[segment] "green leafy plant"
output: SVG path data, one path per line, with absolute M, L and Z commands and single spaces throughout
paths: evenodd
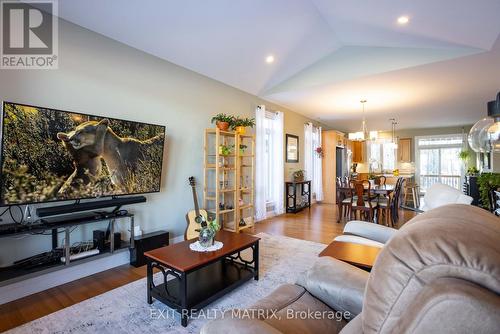
M 249 127 L 253 128 L 255 125 L 255 119 L 253 118 L 247 118 L 233 117 L 231 124 L 231 128 L 234 129 L 237 127 L 241 126 L 245 127 Z
M 471 155 L 471 151 L 469 150 L 461 150 L 458 155 L 459 159 L 463 161 L 465 164 L 470 159 Z
M 370 173 L 368 177 L 369 180 L 375 180 L 376 179 L 376 175 L 371 173 Z
M 220 145 L 219 148 L 219 154 L 225 156 L 230 155 L 231 153 L 231 147 L 226 145 Z
M 214 234 L 218 231 L 220 230 L 220 226 L 216 219 L 213 219 L 208 221 L 207 226 Z
M 221 122 L 225 122 L 230 123 L 231 126 L 234 116 L 231 116 L 224 113 L 220 113 L 211 118 L 211 123 Z
M 472 176 L 470 175 L 475 175 L 479 173 L 479 170 L 475 167 L 471 167 L 467 169 L 467 175 Z
M 294 172 L 293 171 L 292 175 L 295 181 L 296 180 L 303 180 L 305 177 L 305 170 L 298 170 Z
M 500 188 L 500 173 L 483 173 L 479 175 L 477 180 L 479 187 L 480 197 L 482 202 L 482 206 L 489 209 L 490 204 L 489 201 L 489 194 L 491 190 L 495 190 Z

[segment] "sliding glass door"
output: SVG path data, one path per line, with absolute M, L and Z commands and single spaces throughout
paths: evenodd
M 422 192 L 424 192 L 432 185 L 436 183 L 442 183 L 453 187 L 459 190 L 461 189 L 463 174 L 462 164 L 458 156 L 463 144 L 463 139 L 461 135 L 443 135 L 437 136 L 416 137 L 416 160 L 417 178 Z

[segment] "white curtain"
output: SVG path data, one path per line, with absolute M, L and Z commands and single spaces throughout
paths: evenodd
M 304 169 L 306 172 L 306 178 L 311 180 L 312 193 L 315 194 L 316 201 L 323 201 L 322 180 L 322 163 L 320 155 L 316 151 L 317 147 L 321 147 L 321 133 L 322 131 L 321 127 L 314 127 L 311 122 L 304 125 Z
M 271 170 L 272 168 L 272 174 L 271 183 L 274 205 L 274 214 L 279 215 L 285 213 L 284 200 L 284 117 L 283 112 L 276 112 L 276 116 L 272 124 L 272 132 L 273 152 L 272 156 L 276 158 L 272 160 Z
M 314 133 L 316 137 L 315 144 L 316 142 L 316 147 L 313 148 L 313 159 L 314 173 L 313 171 L 314 178 L 312 182 L 312 189 L 316 196 L 316 201 L 323 201 L 322 176 L 322 160 L 319 154 L 316 153 L 315 150 L 318 147 L 322 147 L 322 127 L 317 127 Z
M 256 111 L 256 149 L 255 204 L 255 220 L 259 221 L 273 215 L 278 215 L 284 213 L 284 145 L 283 112 L 269 112 L 265 110 L 265 106 L 259 106 Z M 268 212 L 268 207 L 273 208 L 272 212 Z M 266 137 L 268 142 L 266 143 Z
M 256 110 L 256 151 L 255 190 L 255 220 L 257 221 L 265 219 L 267 211 L 266 204 L 266 194 L 267 180 L 266 175 L 267 171 L 266 152 L 266 116 L 265 106 L 259 106 Z
M 313 144 L 313 127 L 312 123 L 305 123 L 304 128 L 304 164 L 305 176 L 307 180 L 312 180 L 314 177 L 314 172 L 313 161 L 314 157 Z

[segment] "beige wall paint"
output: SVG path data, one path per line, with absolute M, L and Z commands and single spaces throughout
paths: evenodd
M 221 112 L 254 118 L 256 106 L 265 104 L 267 108 L 284 112 L 285 132 L 300 136 L 302 154 L 303 136 L 303 123 L 309 120 L 305 117 L 224 84 L 137 50 L 60 19 L 59 30 L 59 70 L 0 70 L 0 99 L 10 101 L 125 119 L 165 125 L 167 135 L 161 193 L 148 195 L 148 203 L 126 208 L 136 213 L 136 222 L 146 232 L 162 229 L 170 231 L 173 237 L 183 235 L 186 224 L 184 214 L 193 207 L 191 193 L 186 179 L 192 175 L 202 181 L 203 129 L 210 126 L 211 115 Z M 0 266 L 21 258 L 45 251 L 50 248 L 50 238 L 41 236 L 27 236 L 23 240 L 3 239 L 0 248 Z M 79 237 L 86 239 L 95 227 L 74 232 L 75 240 Z M 285 176 L 288 169 L 303 168 L 302 156 L 299 164 L 285 164 Z

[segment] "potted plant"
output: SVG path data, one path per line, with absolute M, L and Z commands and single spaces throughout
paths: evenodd
M 292 176 L 294 181 L 296 182 L 300 182 L 304 181 L 305 175 L 305 170 L 298 170 L 294 172 L 293 172 Z
M 255 119 L 253 118 L 244 118 L 234 117 L 232 120 L 231 126 L 235 131 L 241 135 L 244 135 L 246 132 L 246 127 L 251 127 L 252 129 L 255 125 Z
M 213 245 L 214 243 L 216 233 L 220 230 L 220 226 L 215 218 L 211 220 L 209 220 L 206 226 L 201 228 L 199 236 L 199 242 L 202 247 L 209 247 Z
M 375 185 L 375 183 L 376 175 L 372 173 L 369 173 L 368 180 L 369 182 L 371 187 L 374 187 Z
M 219 155 L 226 156 L 227 156 L 231 154 L 231 150 L 230 146 L 225 145 L 221 144 L 223 145 L 219 145 Z
M 480 197 L 482 206 L 487 209 L 491 209 L 490 204 L 490 194 L 491 190 L 496 190 L 500 188 L 500 173 L 483 173 L 478 176 L 477 182 L 479 186 Z
M 479 170 L 475 167 L 471 167 L 467 169 L 467 176 L 474 176 L 478 174 L 479 174 Z
M 216 123 L 217 128 L 218 128 L 223 131 L 227 131 L 232 123 L 233 117 L 223 113 L 220 113 L 211 118 L 211 124 Z
M 244 153 L 248 146 L 243 144 L 241 144 L 240 143 L 239 148 L 240 155 L 244 155 Z

